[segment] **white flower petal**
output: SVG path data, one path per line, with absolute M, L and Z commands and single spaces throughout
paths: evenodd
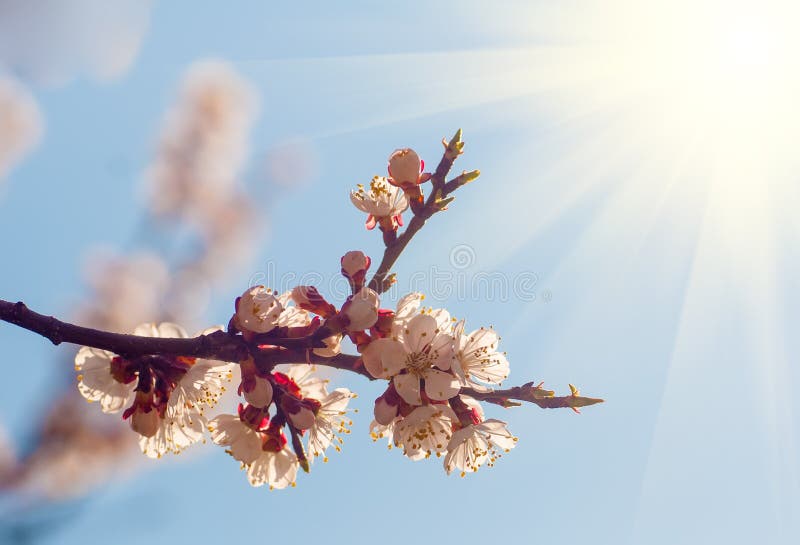
M 431 316 L 419 314 L 410 319 L 407 324 L 405 330 L 404 343 L 410 353 L 422 352 L 426 346 L 430 345 L 438 333 L 438 325 L 435 319 Z
M 434 369 L 429 369 L 424 372 L 425 386 L 425 392 L 431 399 L 439 401 L 445 401 L 455 396 L 460 391 L 460 383 L 456 377 L 448 373 Z
M 406 321 L 416 314 L 419 309 L 421 302 L 424 297 L 422 293 L 417 292 L 413 292 L 401 298 L 397 305 L 395 316 L 395 321 Z
M 494 419 L 488 419 L 474 427 L 480 432 L 484 434 L 491 443 L 499 448 L 507 451 L 516 447 L 516 439 L 507 428 L 507 424 L 502 421 Z
M 346 414 L 346 408 L 353 395 L 348 389 L 340 388 L 335 390 L 320 400 L 321 404 L 314 424 L 309 431 L 308 447 L 307 451 L 313 456 L 321 456 L 335 438 L 336 434 L 347 433 L 348 426 L 352 424 Z
M 245 424 L 236 415 L 222 414 L 208 422 L 212 440 L 216 444 L 229 447 L 230 454 L 237 460 L 245 464 L 249 464 L 255 461 L 262 454 L 260 437 L 255 431 Z
M 110 367 L 114 354 L 103 350 L 87 347 L 81 347 L 75 358 L 75 369 L 80 373 L 78 387 L 81 394 L 89 401 L 99 401 L 103 412 L 108 413 L 115 413 L 132 403 L 134 394 L 135 382 L 128 384 L 123 384 L 119 382 L 112 376 Z
M 312 320 L 311 315 L 308 311 L 293 306 L 284 309 L 279 316 L 277 322 L 277 326 L 282 327 L 304 327 L 311 323 Z
M 145 323 L 141 324 L 135 328 L 133 334 L 137 336 L 154 337 L 159 337 L 159 332 L 158 328 L 156 324 L 151 322 L 152 323 Z
M 251 485 L 256 487 L 268 484 L 271 488 L 282 489 L 295 482 L 297 472 L 299 465 L 296 457 L 294 453 L 285 448 L 278 452 L 262 452 L 260 456 L 252 463 L 248 469 L 248 478 Z
M 377 423 L 383 425 L 387 425 L 393 421 L 398 415 L 398 406 L 389 404 L 382 396 L 375 400 L 374 411 L 374 415 Z
M 275 370 L 286 375 L 294 381 L 299 387 L 303 397 L 320 400 L 328 395 L 327 388 L 327 381 L 316 374 L 316 366 L 307 364 L 284 364 L 276 366 Z
M 452 328 L 452 322 L 450 314 L 446 309 L 434 309 L 430 311 L 429 315 L 435 319 L 437 323 L 439 330 L 443 332 L 450 332 Z
M 407 403 L 411 405 L 421 405 L 422 402 L 420 392 L 420 380 L 417 376 L 409 374 L 405 374 L 401 375 L 396 375 L 393 379 L 393 383 L 397 392 L 403 399 Z
M 317 348 L 313 349 L 313 353 L 322 357 L 331 357 L 335 356 L 341 352 L 341 343 L 343 338 L 341 334 L 335 334 L 337 335 L 332 335 L 323 339 L 323 343 L 326 345 L 325 348 Z
M 420 459 L 429 456 L 433 453 L 439 454 L 444 453 L 452 435 L 452 426 L 455 416 L 451 409 L 445 405 L 426 405 L 415 408 L 407 417 L 400 419 L 394 424 L 393 431 L 395 445 L 402 447 L 405 455 L 414 460 Z
M 405 363 L 407 355 L 406 351 L 401 343 L 389 338 L 375 339 L 362 351 L 361 356 L 367 370 L 374 378 L 388 378 L 398 373 L 405 368 Z
M 487 440 L 473 426 L 469 426 L 454 433 L 447 447 L 447 454 L 444 461 L 445 469 L 449 475 L 454 469 L 458 469 L 464 472 L 471 471 L 475 471 L 489 459 L 489 445 Z
M 179 325 L 174 323 L 168 322 L 163 322 L 156 327 L 157 334 L 156 336 L 164 338 L 187 338 L 187 332 Z

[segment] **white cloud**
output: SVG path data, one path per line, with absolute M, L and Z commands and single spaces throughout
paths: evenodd
M 138 53 L 148 25 L 152 2 L 148 0 L 0 0 L 0 67 L 23 78 L 37 83 L 58 84 L 87 73 L 96 79 L 107 80 L 121 76 L 130 68 Z

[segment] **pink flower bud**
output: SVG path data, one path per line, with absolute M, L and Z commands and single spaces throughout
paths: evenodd
M 353 291 L 359 291 L 364 285 L 367 271 L 371 263 L 370 258 L 360 251 L 350 251 L 341 258 L 341 272 L 350 282 Z
M 342 313 L 348 320 L 347 331 L 362 331 L 373 326 L 378 318 L 378 311 L 380 302 L 378 294 L 374 291 L 368 288 L 363 288 L 352 296 L 342 307 Z
M 333 305 L 326 301 L 324 297 L 320 294 L 314 286 L 297 286 L 291 290 L 291 297 L 295 304 L 302 309 L 315 313 L 326 319 L 336 313 L 336 309 Z
M 316 419 L 313 412 L 309 409 L 305 407 L 300 407 L 296 413 L 288 413 L 288 418 L 294 427 L 300 430 L 305 430 L 311 428 L 314 424 Z
M 359 274 L 363 275 L 370 266 L 371 262 L 370 258 L 360 251 L 349 251 L 341 259 L 342 274 L 349 278 L 352 278 Z
M 256 375 L 248 380 L 242 382 L 242 394 L 247 403 L 258 408 L 264 408 L 270 405 L 273 395 L 273 388 L 268 379 Z
M 388 169 L 390 177 L 390 181 L 393 185 L 404 188 L 417 185 L 420 181 L 420 176 L 424 167 L 424 163 L 415 151 L 409 148 L 403 148 L 393 152 L 389 158 L 388 165 Z

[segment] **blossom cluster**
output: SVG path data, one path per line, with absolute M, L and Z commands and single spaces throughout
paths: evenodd
M 358 209 L 368 214 L 365 227 L 371 230 L 377 225 L 383 234 L 384 242 L 389 246 L 396 238 L 398 228 L 404 225 L 402 215 L 410 206 L 415 213 L 422 210 L 424 195 L 420 185 L 431 179 L 430 173 L 424 173 L 424 162 L 415 151 L 408 147 L 394 151 L 388 161 L 388 177 L 374 176 L 367 189 L 363 184 L 357 184 L 357 189 L 350 194 L 351 201 Z
M 245 468 L 251 485 L 278 488 L 294 485 L 299 467 L 308 471 L 310 461 L 323 456 L 331 444 L 337 449 L 351 426 L 347 406 L 353 395 L 347 388 L 328 389 L 327 381 L 319 377 L 309 363 L 274 365 L 270 357 L 285 350 L 279 345 L 289 339 L 318 339 L 317 345 L 308 349 L 305 357 L 333 358 L 340 354 L 343 338 L 349 339 L 361 354 L 360 361 L 371 377 L 389 382 L 375 402 L 373 437 L 386 436 L 411 459 L 445 455 L 445 470 L 475 471 L 486 462 L 493 463 L 499 450 L 509 451 L 516 441 L 500 420 L 485 420 L 481 406 L 471 397 L 460 394 L 462 387 L 477 389 L 501 382 L 508 374 L 508 360 L 497 348 L 499 338 L 493 329 L 481 328 L 465 335 L 463 321 L 455 322 L 446 310 L 422 307 L 423 294 L 413 293 L 401 299 L 394 310 L 381 308 L 379 294 L 363 285 L 371 260 L 360 251 L 351 251 L 341 258 L 342 272 L 350 281 L 354 292 L 339 308 L 327 301 L 313 286 L 300 286 L 280 295 L 261 285 L 250 288 L 237 298 L 227 334 L 239 336 L 253 349 L 236 364 L 195 358 L 156 355 L 127 358 L 96 348 L 82 347 L 75 359 L 79 390 L 88 401 L 97 401 L 105 413 L 121 412 L 136 433 L 143 453 L 156 458 L 168 452 L 177 453 L 203 439 L 206 433 Z M 141 325 L 133 334 L 148 337 L 187 338 L 186 331 L 173 323 Z M 239 410 L 207 416 L 236 376 Z
M 205 409 L 215 406 L 225 390 L 225 384 L 231 380 L 233 364 L 186 357 L 150 356 L 128 359 L 97 348 L 82 347 L 75 357 L 75 369 L 78 373 L 78 389 L 88 401 L 98 402 L 105 413 L 123 412 L 123 418 L 129 420 L 131 427 L 140 437 L 139 443 L 143 452 L 150 457 L 159 457 L 168 452 L 178 453 L 202 439 L 206 424 Z M 160 324 L 144 324 L 133 330 L 135 335 L 150 337 L 187 338 L 187 334 L 179 325 L 165 322 Z
M 154 159 L 145 172 L 148 210 L 152 218 L 157 220 L 160 227 L 171 226 L 179 236 L 190 233 L 201 250 L 188 255 L 172 280 L 170 307 L 196 299 L 196 290 L 182 294 L 184 286 L 221 279 L 234 266 L 246 263 L 252 256 L 257 246 L 255 235 L 259 230 L 260 220 L 253 196 L 243 182 L 248 157 L 250 153 L 249 137 L 259 111 L 259 102 L 253 86 L 228 64 L 220 61 L 204 60 L 192 64 L 182 78 L 176 102 L 165 115 L 160 131 Z
M 384 277 L 394 246 L 404 247 L 397 233 L 405 210 L 424 219 L 452 202 L 442 187 L 458 187 L 477 177 L 476 170 L 447 183 L 436 181 L 432 196 L 425 201 L 422 185 L 431 179 L 417 153 L 408 148 L 395 151 L 388 160 L 388 177 L 374 177 L 367 188 L 361 185 L 351 193 L 351 202 L 367 216 L 366 229 L 380 228 L 387 251 L 371 281 L 366 278 L 373 261 L 361 251 L 348 251 L 340 260 L 340 272 L 349 282 L 352 294 L 336 306 L 313 286 L 298 286 L 281 294 L 261 285 L 250 287 L 235 300 L 234 311 L 226 329 L 218 328 L 201 332 L 198 347 L 224 345 L 233 350 L 190 352 L 214 355 L 225 361 L 161 354 L 127 356 L 85 346 L 75 359 L 81 393 L 88 401 L 98 401 L 104 412 L 120 412 L 137 434 L 142 451 L 151 458 L 177 452 L 208 437 L 242 465 L 252 486 L 294 487 L 299 469 L 305 471 L 331 447 L 338 451 L 352 425 L 348 405 L 354 394 L 346 388 L 329 389 L 328 382 L 317 374 L 315 364 L 351 371 L 384 384 L 374 402 L 374 417 L 369 430 L 374 441 L 383 438 L 413 461 L 440 456 L 446 472 L 463 475 L 493 464 L 518 441 L 502 420 L 486 417 L 481 400 L 511 407 L 513 399 L 531 401 L 543 407 L 580 407 L 603 401 L 580 397 L 573 386 L 571 396 L 560 398 L 532 383 L 506 390 L 497 389 L 509 375 L 509 360 L 499 348 L 500 337 L 491 326 L 471 329 L 444 309 L 423 306 L 424 294 L 414 292 L 402 297 L 393 308 L 383 307 L 380 295 L 387 287 Z M 186 337 L 185 331 L 173 323 L 143 324 L 133 332 L 142 337 Z M 460 131 L 449 145 L 445 141 L 445 158 L 451 161 L 461 153 Z M 230 383 L 237 396 L 229 407 L 220 402 Z M 421 222 L 412 222 L 402 236 L 419 229 Z M 343 354 L 343 348 L 352 345 L 357 354 Z
M 493 463 L 501 451 L 509 451 L 518 440 L 507 430 L 505 422 L 484 419 L 484 410 L 476 400 L 462 392 L 463 387 L 484 392 L 491 385 L 499 385 L 509 374 L 509 364 L 505 354 L 498 350 L 499 337 L 493 329 L 481 327 L 465 335 L 463 320 L 456 322 L 445 309 L 422 308 L 423 294 L 413 293 L 401 299 L 394 311 L 383 310 L 380 325 L 372 329 L 370 338 L 359 346 L 363 364 L 372 377 L 389 381 L 387 388 L 375 401 L 371 431 L 373 438 L 386 437 L 411 460 L 445 455 L 444 464 L 447 473 L 457 469 L 461 472 L 474 471 L 487 462 Z

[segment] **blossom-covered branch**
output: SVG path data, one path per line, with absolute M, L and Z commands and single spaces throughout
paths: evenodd
M 308 473 L 314 460 L 324 456 L 329 447 L 339 451 L 343 435 L 350 431 L 347 405 L 355 395 L 345 388 L 328 389 L 328 381 L 317 376 L 315 364 L 353 372 L 375 381 L 384 381 L 385 389 L 374 401 L 373 439 L 385 437 L 412 460 L 444 455 L 444 470 L 465 473 L 493 463 L 518 442 L 501 420 L 485 417 L 481 402 L 510 407 L 529 402 L 544 408 L 579 408 L 603 402 L 596 398 L 584 397 L 570 384 L 571 395 L 560 396 L 532 382 L 509 388 L 499 388 L 511 372 L 509 360 L 499 349 L 500 336 L 491 328 L 466 329 L 466 322 L 453 319 L 447 309 L 424 307 L 424 294 L 413 292 L 401 298 L 393 309 L 382 307 L 380 297 L 390 283 L 387 273 L 410 240 L 433 214 L 445 210 L 454 198 L 448 194 L 477 177 L 477 170 L 444 182 L 463 146 L 460 130 L 445 147 L 444 156 L 433 174 L 424 172 L 424 163 L 410 147 L 397 150 L 388 157 L 388 177 L 373 177 L 368 190 L 363 186 L 350 193 L 353 204 L 367 214 L 366 228 L 379 226 L 386 251 L 373 279 L 365 282 L 372 259 L 357 249 L 340 258 L 341 273 L 349 282 L 352 294 L 339 304 L 329 301 L 313 286 L 299 286 L 280 294 L 262 286 L 251 286 L 237 298 L 226 331 L 212 327 L 190 338 L 182 327 L 168 322 L 141 324 L 130 336 L 77 326 L 32 311 L 23 304 L 0 301 L 0 319 L 41 334 L 55 343 L 70 342 L 83 345 L 75 359 L 79 392 L 89 401 L 97 401 L 105 413 L 121 412 L 139 438 L 140 448 L 150 458 L 179 452 L 208 435 L 246 468 L 250 484 L 280 488 L 294 485 L 299 468 Z M 231 381 L 241 399 L 238 408 L 209 418 L 206 412 L 216 406 Z M 398 236 L 403 214 L 409 207 L 413 216 L 406 230 Z M 347 338 L 359 355 L 342 354 L 342 343 Z M 430 194 L 425 200 L 422 185 L 431 182 Z
M 257 357 L 274 365 L 304 361 L 359 374 L 371 380 L 377 380 L 362 365 L 360 356 L 339 353 L 330 357 L 323 357 L 305 348 L 309 338 L 270 339 L 285 350 L 258 350 L 256 346 L 245 342 L 241 336 L 231 335 L 219 330 L 188 338 L 154 337 L 113 333 L 79 326 L 34 312 L 21 302 L 11 303 L 0 299 L 0 319 L 41 335 L 57 345 L 63 342 L 87 346 L 108 351 L 130 358 L 155 354 L 166 356 L 203 358 L 237 363 L 244 359 L 255 349 Z M 601 399 L 579 397 L 576 390 L 569 396 L 555 397 L 554 392 L 543 389 L 541 385 L 528 384 L 507 389 L 477 391 L 470 388 L 462 389 L 462 393 L 480 400 L 508 407 L 519 404 L 514 401 L 524 401 L 536 404 L 543 408 L 577 408 L 600 403 Z
M 396 223 L 393 231 L 384 230 L 385 251 L 382 260 L 367 287 L 381 293 L 385 292 L 392 285 L 392 279 L 389 275 L 391 268 L 414 236 L 419 232 L 432 215 L 445 209 L 454 199 L 450 194 L 460 187 L 478 178 L 480 171 L 465 172 L 449 182 L 445 183 L 445 179 L 450 171 L 456 158 L 463 153 L 462 132 L 460 128 L 450 141 L 442 140 L 445 151 L 433 175 L 423 173 L 424 164 L 411 149 L 399 150 L 390 157 L 390 179 L 392 184 L 403 189 L 410 204 L 413 216 L 403 233 L 398 236 L 385 236 L 396 231 Z M 429 179 L 433 188 L 427 199 L 423 201 L 423 195 L 418 186 Z M 360 203 L 368 200 L 361 198 Z M 404 177 L 396 177 L 398 173 Z M 374 217 L 374 212 L 369 213 Z

